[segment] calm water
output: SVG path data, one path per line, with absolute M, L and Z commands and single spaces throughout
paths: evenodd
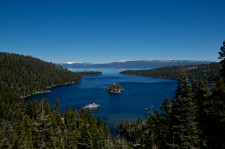
M 159 108 L 163 101 L 165 96 L 168 95 L 171 100 L 174 96 L 174 89 L 176 86 L 177 81 L 168 79 L 152 78 L 137 76 L 124 75 L 120 75 L 119 72 L 127 69 L 101 69 L 97 68 L 83 69 L 69 69 L 75 71 L 94 71 L 94 70 L 103 72 L 103 75 L 99 76 L 91 76 L 83 77 L 82 81 L 76 84 L 65 86 L 56 87 L 51 89 L 50 93 L 37 94 L 27 98 L 30 99 L 36 99 L 41 100 L 41 98 L 48 98 L 51 106 L 54 106 L 55 100 L 59 99 L 60 103 L 61 110 L 65 110 L 65 107 L 75 105 L 78 112 L 81 107 L 83 107 L 87 104 L 95 102 L 101 105 L 97 110 L 92 110 L 92 113 L 96 116 L 100 116 L 109 125 L 111 130 L 113 131 L 115 127 L 116 123 L 123 122 L 127 120 L 131 122 L 136 120 L 138 118 L 145 118 L 148 116 L 148 112 L 153 106 L 153 109 Z M 106 92 L 105 89 L 114 83 L 119 83 L 125 90 L 120 94 L 114 94 Z

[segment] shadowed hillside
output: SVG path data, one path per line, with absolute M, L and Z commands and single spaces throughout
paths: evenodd
M 29 56 L 17 55 L 19 54 L 0 53 L 0 80 L 1 86 L 5 86 L 3 87 L 9 89 L 13 92 L 15 92 L 21 96 L 26 96 L 36 92 L 40 92 L 46 90 L 46 89 L 54 86 L 59 85 L 69 84 L 77 82 L 81 80 L 81 76 L 77 73 L 72 72 L 67 70 L 60 66 L 52 63 L 42 61 L 42 60 Z

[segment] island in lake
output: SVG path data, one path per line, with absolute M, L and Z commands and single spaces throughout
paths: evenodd
M 107 92 L 114 93 L 121 93 L 124 89 L 121 85 L 117 84 L 114 83 L 113 85 L 107 88 L 106 89 Z

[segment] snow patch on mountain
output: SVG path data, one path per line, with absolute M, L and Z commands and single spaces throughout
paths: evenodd
M 120 61 L 116 61 L 119 62 L 127 62 L 131 60 L 118 60 Z
M 82 62 L 64 62 L 67 64 L 71 64 L 80 63 Z

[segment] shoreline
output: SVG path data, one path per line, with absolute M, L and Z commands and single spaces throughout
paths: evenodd
M 177 80 L 179 79 L 167 77 L 163 77 L 151 76 L 144 75 L 134 74 L 127 74 L 119 73 L 122 75 L 130 75 L 137 76 L 146 77 L 153 78 L 157 78 L 166 79 L 179 81 Z M 216 83 L 213 81 L 208 81 L 208 83 L 212 84 Z M 192 79 L 191 79 L 188 80 L 191 81 L 196 81 Z M 198 81 L 199 81 L 201 80 L 196 80 Z
M 63 84 L 54 85 L 46 87 L 46 89 L 42 91 L 35 91 L 35 92 L 24 96 L 20 96 L 20 98 L 24 98 L 23 99 L 30 96 L 37 94 L 45 93 L 52 92 L 48 89 L 51 89 L 55 87 L 63 86 L 70 85 L 78 83 L 82 81 L 82 77 L 80 80 L 72 82 L 67 82 Z M 102 75 L 102 73 L 100 74 L 96 74 L 82 75 L 83 76 L 93 76 Z
M 144 77 L 155 78 L 168 79 L 173 80 L 177 80 L 179 79 L 167 77 L 163 77 L 151 76 L 144 75 L 134 74 L 127 74 L 119 73 L 122 75 L 128 75 L 139 76 Z
M 62 84 L 49 86 L 43 91 L 35 91 L 35 92 L 28 95 L 22 96 L 19 97 L 23 99 L 25 98 L 36 94 L 46 93 L 51 92 L 49 89 L 51 89 L 55 87 L 63 86 L 75 84 L 80 82 L 82 79 L 81 80 L 72 82 L 69 83 L 69 82 Z

